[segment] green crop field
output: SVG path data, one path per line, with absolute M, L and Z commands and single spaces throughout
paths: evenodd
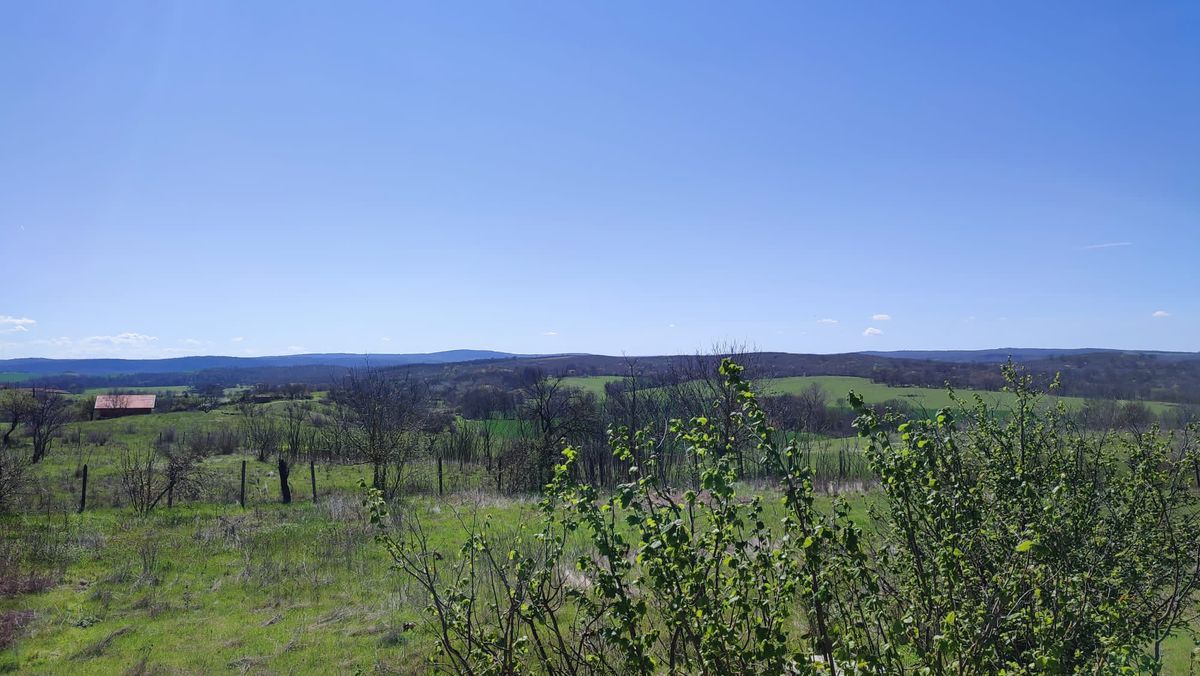
M 33 378 L 32 374 L 20 372 L 0 372 L 0 383 L 7 383 L 20 382 Z

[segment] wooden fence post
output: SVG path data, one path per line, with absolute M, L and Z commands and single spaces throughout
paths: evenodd
M 438 495 L 441 496 L 443 493 L 443 466 L 442 459 L 441 455 L 438 455 L 437 460 Z
M 246 467 L 247 463 L 244 459 L 241 464 L 240 496 L 239 501 L 242 508 L 244 509 L 246 505 Z
M 310 457 L 310 474 L 312 493 L 312 500 L 315 504 L 317 501 L 317 487 L 315 473 L 315 461 Z
M 88 465 L 84 463 L 82 470 L 82 484 L 80 498 L 80 503 L 78 509 L 78 513 L 82 514 L 85 510 L 86 506 L 88 475 Z

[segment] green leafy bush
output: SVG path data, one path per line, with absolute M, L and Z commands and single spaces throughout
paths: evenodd
M 1196 451 L 1187 442 L 1157 433 L 1088 437 L 1075 433 L 1059 412 L 1039 413 L 1030 383 L 1010 367 L 1004 371 L 1020 405 L 1001 422 L 981 402 L 923 420 L 875 412 L 851 396 L 881 495 L 868 532 L 856 525 L 847 502 L 835 499 L 831 509 L 821 507 L 800 448 L 772 431 L 739 366 L 726 359 L 720 367 L 727 393 L 741 404 L 719 420 L 702 417 L 673 424 L 669 435 L 693 458 L 700 483 L 687 491 L 663 484 L 656 466 L 664 440 L 618 428 L 609 435 L 613 453 L 628 470 L 627 481 L 605 496 L 577 478 L 575 449 L 566 449 L 540 504 L 541 520 L 506 537 L 477 514 L 459 515 L 468 537 L 456 554 L 445 555 L 429 540 L 415 512 L 390 514 L 380 492 L 370 490 L 367 502 L 381 542 L 400 571 L 426 592 L 441 665 L 460 672 L 751 673 L 1006 673 L 1154 671 L 1162 638 L 1189 627 L 1200 577 L 1197 538 Z M 756 495 L 739 483 L 737 451 L 748 437 L 778 483 L 778 490 Z

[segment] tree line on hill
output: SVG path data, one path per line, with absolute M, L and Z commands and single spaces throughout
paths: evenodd
M 1060 394 L 1090 398 L 1155 401 L 1200 405 L 1200 358 L 1170 354 L 1104 351 L 1035 358 L 1020 362 L 1044 385 L 1060 374 Z M 763 377 L 834 375 L 865 377 L 882 384 L 941 388 L 948 383 L 957 388 L 999 390 L 1004 383 L 996 363 L 897 358 L 860 353 L 813 355 L 781 353 L 753 353 Z M 41 377 L 26 384 L 78 392 L 88 388 L 189 386 L 226 388 L 249 383 L 277 386 L 300 382 L 322 390 L 338 382 L 355 367 L 340 364 L 208 369 L 184 373 L 150 373 L 104 376 L 70 374 Z M 442 364 L 418 364 L 380 368 L 411 373 L 425 380 L 510 386 L 523 368 L 535 368 L 553 374 L 622 376 L 626 371 L 626 358 L 595 355 L 560 355 L 547 357 L 527 357 Z M 695 357 L 691 356 L 656 356 L 637 358 L 647 378 L 668 378 Z M 723 350 L 726 354 L 739 357 L 748 354 L 745 350 Z
M 719 413 L 726 415 L 738 405 L 713 375 L 720 355 L 698 355 L 664 364 L 656 360 L 624 359 L 622 376 L 605 383 L 604 396 L 572 387 L 564 374 L 551 374 L 539 366 L 521 363 L 429 371 L 424 378 L 412 369 L 351 369 L 330 386 L 320 406 L 286 406 L 284 416 L 263 414 L 261 405 L 273 402 L 305 402 L 313 388 L 303 383 L 263 384 L 226 393 L 222 385 L 205 384 L 190 392 L 161 392 L 156 403 L 157 412 L 210 411 L 225 405 L 240 411 L 236 433 L 240 446 L 277 465 L 282 500 L 290 501 L 288 478 L 295 462 L 370 463 L 374 486 L 389 496 L 398 495 L 414 460 L 447 461 L 481 466 L 490 486 L 501 492 L 535 492 L 550 479 L 558 453 L 565 444 L 577 448 L 577 470 L 593 485 L 612 486 L 627 469 L 609 450 L 610 429 L 657 429 L 664 440 L 671 420 L 685 420 L 710 412 L 715 401 Z M 857 413 L 844 398 L 815 385 L 797 394 L 755 393 L 768 421 L 781 433 L 803 440 L 812 463 L 827 462 L 822 480 L 834 483 L 864 479 L 864 469 L 856 453 L 846 454 L 847 442 L 820 441 L 853 436 Z M 55 392 L 35 389 L 0 390 L 0 422 L 5 424 L 0 442 L 12 480 L 19 478 L 21 460 L 35 464 L 44 457 L 69 421 L 91 419 L 92 397 L 72 402 Z M 1155 424 L 1179 430 L 1200 417 L 1195 407 L 1175 407 L 1159 415 L 1142 403 L 1091 399 L 1069 417 L 1082 429 L 1143 432 Z M 196 467 L 213 445 L 190 439 L 180 453 L 171 439 L 127 464 L 151 474 L 159 460 L 172 476 Z M 696 472 L 694 458 L 665 440 L 656 465 L 663 481 L 679 481 Z M 756 462 L 748 439 L 736 443 L 739 473 L 747 478 L 764 477 L 769 471 Z M 772 359 L 749 353 L 740 356 L 752 383 L 778 372 Z M 872 405 L 875 411 L 913 415 L 921 413 L 905 400 L 896 399 Z M 30 451 L 27 457 L 12 450 L 18 429 L 29 439 Z

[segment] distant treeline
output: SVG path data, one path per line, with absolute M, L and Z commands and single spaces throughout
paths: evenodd
M 1093 398 L 1158 401 L 1200 405 L 1200 356 L 1144 353 L 1098 352 L 1082 354 L 1077 353 L 1025 361 L 1020 363 L 1044 385 L 1061 373 L 1060 394 Z M 778 353 L 755 353 L 749 356 L 759 377 L 834 375 L 865 377 L 887 385 L 941 387 L 948 383 L 959 388 L 998 390 L 1004 385 L 996 363 L 938 361 L 925 359 L 904 359 L 857 353 L 822 355 Z M 508 388 L 521 379 L 521 369 L 534 368 L 555 375 L 625 375 L 632 360 L 648 380 L 667 378 L 696 356 L 655 356 L 632 359 L 598 355 L 562 355 L 549 357 L 515 358 L 444 364 L 426 364 L 392 367 L 387 370 L 459 386 L 471 384 Z M 56 375 L 25 382 L 32 385 L 78 391 L 88 388 L 149 387 L 187 384 L 194 387 L 248 384 L 280 385 L 300 382 L 320 389 L 343 378 L 349 368 L 339 365 L 306 365 L 296 366 L 209 369 L 184 373 L 133 374 L 113 376 Z

